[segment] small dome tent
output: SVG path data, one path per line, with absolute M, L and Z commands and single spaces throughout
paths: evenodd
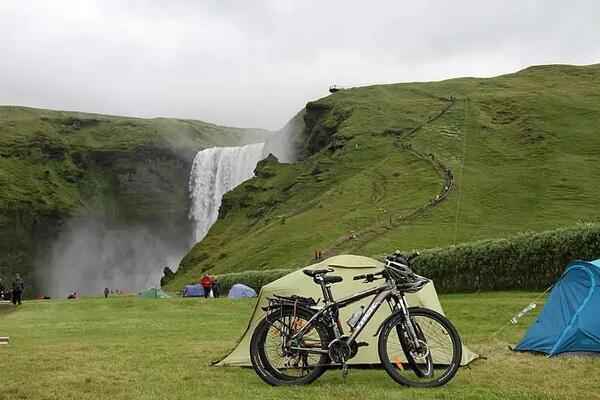
M 186 285 L 183 290 L 183 297 L 204 297 L 204 288 L 199 284 L 193 284 L 191 285 Z
M 522 341 L 516 346 L 515 351 L 530 351 L 543 353 L 552 356 L 563 353 L 593 352 L 600 354 L 600 320 L 598 316 L 600 312 L 600 259 L 591 262 L 576 261 L 569 264 L 566 270 L 555 285 L 542 311 L 535 322 L 529 329 Z
M 148 288 L 138 293 L 138 296 L 143 298 L 147 298 L 164 299 L 172 297 L 160 289 L 158 288 Z
M 322 298 L 321 288 L 316 284 L 299 269 L 274 281 L 262 287 L 258 297 L 257 304 L 251 317 L 247 328 L 234 350 L 215 365 L 220 366 L 251 366 L 249 351 L 252 332 L 265 315 L 261 307 L 268 305 L 267 298 L 275 295 L 290 295 L 294 294 L 317 299 Z M 343 282 L 333 285 L 332 289 L 333 295 L 337 299 L 377 286 L 381 282 L 375 282 L 367 284 L 352 280 L 354 276 L 360 274 L 377 272 L 383 268 L 383 263 L 368 257 L 349 255 L 339 255 L 321 261 L 305 268 L 312 269 L 317 269 L 329 267 L 335 270 L 333 274 L 343 276 Z M 380 364 L 377 349 L 377 338 L 375 334 L 379 326 L 390 313 L 390 309 L 381 306 L 363 332 L 359 336 L 360 340 L 369 343 L 368 347 L 362 348 L 355 357 L 349 360 L 349 364 Z M 429 308 L 443 314 L 442 308 L 437 296 L 433 283 L 429 283 L 417 293 L 407 295 L 408 305 Z M 366 306 L 372 298 L 367 298 L 340 310 L 340 319 L 345 322 L 354 311 L 362 305 Z M 463 356 L 462 365 L 468 364 L 478 356 L 463 345 Z
M 257 297 L 255 290 L 243 284 L 237 284 L 233 285 L 229 291 L 228 298 L 232 299 L 247 298 Z

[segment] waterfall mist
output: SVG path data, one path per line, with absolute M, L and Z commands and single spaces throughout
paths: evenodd
M 235 147 L 214 147 L 199 151 L 195 157 L 189 179 L 189 187 L 191 202 L 189 215 L 195 226 L 194 238 L 195 243 L 201 241 L 206 235 L 211 226 L 216 222 L 223 195 L 245 181 L 254 176 L 254 170 L 258 162 L 265 157 L 263 153 L 264 147 L 263 143 Z
M 100 295 L 104 288 L 117 289 L 129 292 L 135 292 L 148 287 L 158 287 L 164 266 L 176 267 L 188 247 L 188 240 L 179 241 L 174 238 L 163 238 L 156 228 L 145 226 L 109 226 L 101 220 L 85 218 L 70 221 L 53 244 L 48 257 L 46 268 L 38 268 L 37 280 L 43 282 L 44 294 L 53 297 L 66 297 L 69 292 L 77 291 L 85 295 Z
M 265 158 L 271 153 L 275 155 L 281 163 L 291 163 L 303 158 L 304 136 L 303 136 L 305 127 L 304 116 L 305 112 L 304 109 L 297 114 L 280 130 L 268 137 L 265 143 L 263 154 Z

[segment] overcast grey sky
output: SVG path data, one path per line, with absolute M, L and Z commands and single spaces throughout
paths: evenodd
M 532 64 L 559 63 L 583 64 L 600 63 L 600 1 L 526 1 L 373 1 L 254 0 L 250 1 L 152 0 L 0 0 L 0 103 L 147 117 L 160 116 L 194 118 L 232 126 L 279 128 L 308 101 L 326 95 L 329 84 L 351 85 L 445 79 L 460 76 L 490 76 L 510 72 Z

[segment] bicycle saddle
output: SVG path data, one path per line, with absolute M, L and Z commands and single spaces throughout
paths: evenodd
M 343 277 L 339 276 L 326 276 L 327 273 L 335 271 L 331 268 L 327 268 L 325 269 L 315 269 L 317 270 L 303 269 L 303 273 L 313 278 L 314 282 L 318 284 L 321 283 L 316 279 L 320 279 L 326 284 L 331 284 L 341 282 L 343 281 Z
M 335 271 L 331 268 L 326 268 L 324 269 L 317 269 L 313 270 L 309 269 L 305 269 L 304 268 L 303 273 L 311 277 L 314 277 L 320 275 L 322 275 Z

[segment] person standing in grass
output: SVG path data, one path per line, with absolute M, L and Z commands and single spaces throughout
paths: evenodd
M 218 280 L 214 277 L 212 277 L 212 288 L 213 296 L 214 298 L 218 298 L 220 294 L 220 286 Z
M 201 278 L 200 283 L 203 288 L 205 298 L 208 298 L 213 285 L 213 279 L 207 274 L 206 274 Z
M 107 288 L 104 289 L 104 294 L 105 298 L 108 298 L 110 292 L 111 291 Z
M 12 289 L 12 301 L 14 305 L 21 305 L 22 303 L 22 297 L 24 289 L 24 282 L 20 275 L 20 274 L 17 273 L 13 282 Z

